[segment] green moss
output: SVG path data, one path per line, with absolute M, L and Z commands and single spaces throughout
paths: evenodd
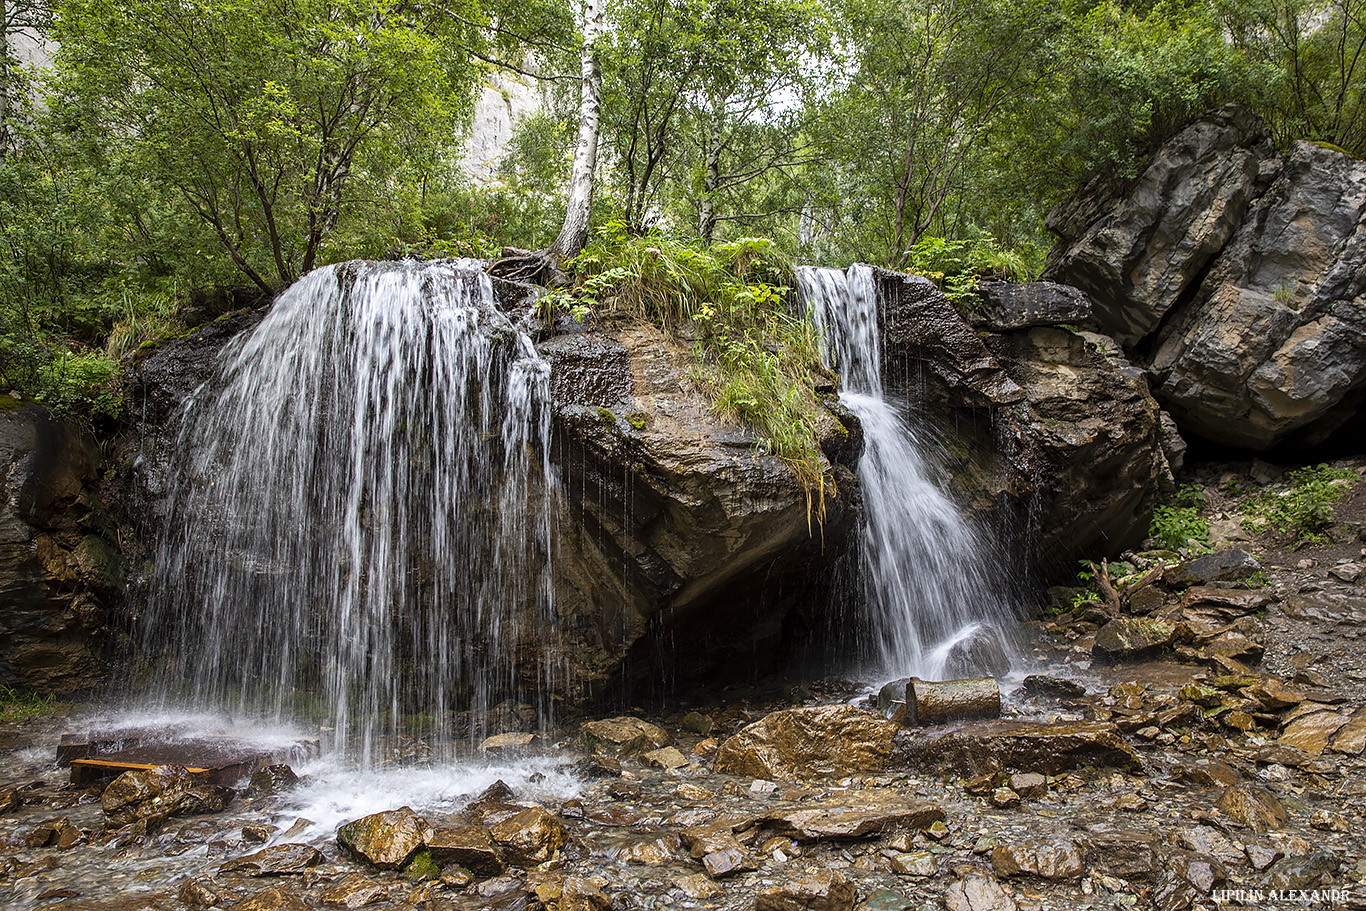
M 0 412 L 16 410 L 25 403 L 7 394 L 0 394 Z
M 635 431 L 642 431 L 647 427 L 650 419 L 647 413 L 639 411 L 633 411 L 626 414 L 626 420 Z
M 612 424 L 616 422 L 616 416 L 611 410 L 604 407 L 599 407 L 597 410 L 597 415 L 600 422 L 607 424 Z
M 429 850 L 423 849 L 414 855 L 402 871 L 404 876 L 411 881 L 418 882 L 439 878 L 441 872 L 439 867 L 432 858 Z

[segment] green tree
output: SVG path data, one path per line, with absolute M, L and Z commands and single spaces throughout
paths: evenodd
M 239 270 L 264 291 L 278 290 L 317 265 L 326 240 L 347 213 L 350 196 L 358 183 L 384 184 L 401 162 L 435 165 L 454 139 L 458 118 L 467 108 L 477 69 L 461 40 L 476 29 L 448 15 L 435 22 L 418 18 L 412 6 L 390 0 L 68 0 L 60 6 L 54 33 L 60 45 L 54 104 L 77 132 L 109 148 L 121 148 L 160 184 L 173 188 L 188 209 L 207 225 Z

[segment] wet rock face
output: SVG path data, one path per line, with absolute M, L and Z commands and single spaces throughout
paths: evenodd
M 0 400 L 0 685 L 62 693 L 89 688 L 98 678 L 108 615 L 118 600 L 123 572 L 122 562 L 99 521 L 99 500 L 94 489 L 100 457 L 94 439 L 81 428 L 42 408 L 3 396 Z
M 1030 566 L 1043 566 L 1043 573 L 1069 572 L 1079 556 L 1118 552 L 1139 542 L 1160 497 L 1174 488 L 1169 458 L 1177 458 L 1182 448 L 1141 376 L 1110 338 L 1077 329 L 1086 295 L 1060 286 L 989 286 L 983 324 L 1001 330 L 975 333 L 938 289 L 925 279 L 878 270 L 884 350 L 883 378 L 889 392 L 909 398 L 943 439 L 950 484 L 963 505 L 985 525 L 1002 531 L 1006 548 L 1028 555 Z
M 857 483 L 847 466 L 825 461 L 824 526 L 808 510 L 808 494 L 796 475 L 776 457 L 757 454 L 753 433 L 717 417 L 704 391 L 693 381 L 694 359 L 691 349 L 653 326 L 635 324 L 549 339 L 538 347 L 552 367 L 555 413 L 553 457 L 563 478 L 563 503 L 557 522 L 555 604 L 562 619 L 562 645 L 585 692 L 598 688 L 619 675 L 623 661 L 638 680 L 666 672 L 711 677 L 742 666 L 751 673 L 756 656 L 780 657 L 779 642 L 796 615 L 823 610 L 822 568 L 838 559 L 853 528 Z M 826 441 L 822 451 L 852 462 L 859 454 L 848 442 L 858 432 L 855 419 L 834 407 L 818 415 Z
M 433 832 L 429 824 L 409 807 L 403 807 L 396 810 L 374 814 L 343 825 L 337 831 L 337 843 L 345 851 L 382 869 L 396 869 L 405 865 L 424 845 Z
M 1093 298 L 1101 327 L 1135 353 L 1154 376 L 1154 393 L 1185 430 L 1221 444 L 1263 450 L 1292 438 L 1299 444 L 1317 444 L 1358 413 L 1366 362 L 1366 162 L 1301 141 L 1283 160 L 1271 146 L 1260 123 L 1247 113 L 1231 107 L 1188 128 L 1161 148 L 1135 185 L 1124 192 L 1092 186 L 1050 216 L 1050 226 L 1062 236 L 1044 276 L 1082 288 Z

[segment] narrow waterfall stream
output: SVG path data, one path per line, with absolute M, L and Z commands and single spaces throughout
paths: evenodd
M 481 737 L 487 710 L 500 700 L 535 703 L 537 675 L 555 674 L 535 653 L 553 634 L 549 564 L 551 549 L 548 368 L 524 335 L 495 307 L 490 279 L 473 264 L 353 263 L 316 270 L 282 294 L 259 326 L 230 344 L 215 376 L 189 402 L 169 491 L 143 636 L 143 649 L 161 660 L 158 689 L 164 704 L 224 708 L 266 720 L 306 716 L 333 730 L 334 746 L 368 766 L 398 730 L 418 733 L 436 754 L 453 739 Z
M 842 389 L 840 401 L 861 419 L 866 445 L 858 467 L 865 507 L 861 578 L 875 665 L 868 672 L 882 680 L 912 675 L 932 680 L 975 674 L 1002 674 L 1010 665 L 1003 634 L 1012 613 L 983 568 L 986 558 L 976 534 L 964 521 L 956 505 L 932 482 L 925 453 L 930 451 L 896 403 L 888 399 L 882 381 L 877 289 L 872 268 L 858 263 L 846 270 L 806 267 L 798 270 L 799 294 L 808 313 L 826 339 L 828 361 L 838 370 Z

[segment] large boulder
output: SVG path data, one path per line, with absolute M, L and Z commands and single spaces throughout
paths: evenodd
M 1232 106 L 1186 129 L 1164 145 L 1127 193 L 1118 194 L 1112 181 L 1100 180 L 1049 215 L 1048 226 L 1062 237 L 1049 258 L 1044 277 L 1080 288 L 1092 298 L 1101 325 L 1122 344 L 1134 344 L 1151 333 L 1233 235 L 1249 202 L 1267 185 L 1267 163 L 1275 154 L 1261 122 L 1251 113 Z
M 1215 442 L 1261 450 L 1293 437 L 1297 443 L 1318 443 L 1356 415 L 1366 383 L 1366 162 L 1306 142 L 1297 143 L 1270 189 L 1254 204 L 1188 307 L 1156 336 L 1151 368 L 1159 381 L 1155 390 L 1183 425 Z
M 832 705 L 781 710 L 747 726 L 720 744 L 713 766 L 719 772 L 768 779 L 803 779 L 883 770 L 894 753 L 901 727 L 876 713 L 846 705 Z
M 784 634 L 801 610 L 823 610 L 822 568 L 834 564 L 853 528 L 858 484 L 848 467 L 828 459 L 857 459 L 847 441 L 857 433 L 857 421 L 831 403 L 816 415 L 823 431 L 823 489 L 809 490 L 780 458 L 762 453 L 753 431 L 718 416 L 696 380 L 692 349 L 651 324 L 629 323 L 592 332 L 555 336 L 537 346 L 550 365 L 555 408 L 554 458 L 564 483 L 558 534 L 555 599 L 565 650 L 587 688 L 620 678 L 623 667 L 640 679 L 667 671 L 703 676 L 775 664 Z
M 1099 181 L 1051 214 L 1049 224 L 1061 237 L 1045 271 L 1046 278 L 1079 286 L 1093 298 L 1098 321 L 1154 378 L 1153 392 L 1185 430 L 1224 445 L 1263 450 L 1292 439 L 1299 445 L 1320 443 L 1354 417 L 1366 395 L 1366 162 L 1312 143 L 1298 142 L 1284 158 L 1273 150 L 1259 121 L 1239 108 L 1227 108 L 1187 128 L 1160 148 L 1140 178 L 1128 189 Z
M 1117 553 L 1142 541 L 1152 510 L 1174 486 L 1170 461 L 1178 456 L 1181 445 L 1149 391 L 1142 372 L 1132 366 L 1111 339 L 1070 325 L 1081 311 L 1083 296 L 1054 288 L 1028 288 L 1013 296 L 994 286 L 988 295 L 1000 311 L 996 325 L 1020 327 L 996 332 L 974 331 L 934 284 L 923 278 L 876 270 L 884 348 L 883 379 L 889 394 L 907 397 L 941 437 L 948 484 L 961 505 L 1004 538 L 1005 552 L 1027 554 L 1030 566 L 1047 577 L 1070 575 L 1079 556 Z
M 0 395 L 0 685 L 60 693 L 88 688 L 98 680 L 107 614 L 118 598 L 123 572 L 121 560 L 107 539 L 95 486 L 100 460 L 95 439 L 78 425 L 40 407 Z

